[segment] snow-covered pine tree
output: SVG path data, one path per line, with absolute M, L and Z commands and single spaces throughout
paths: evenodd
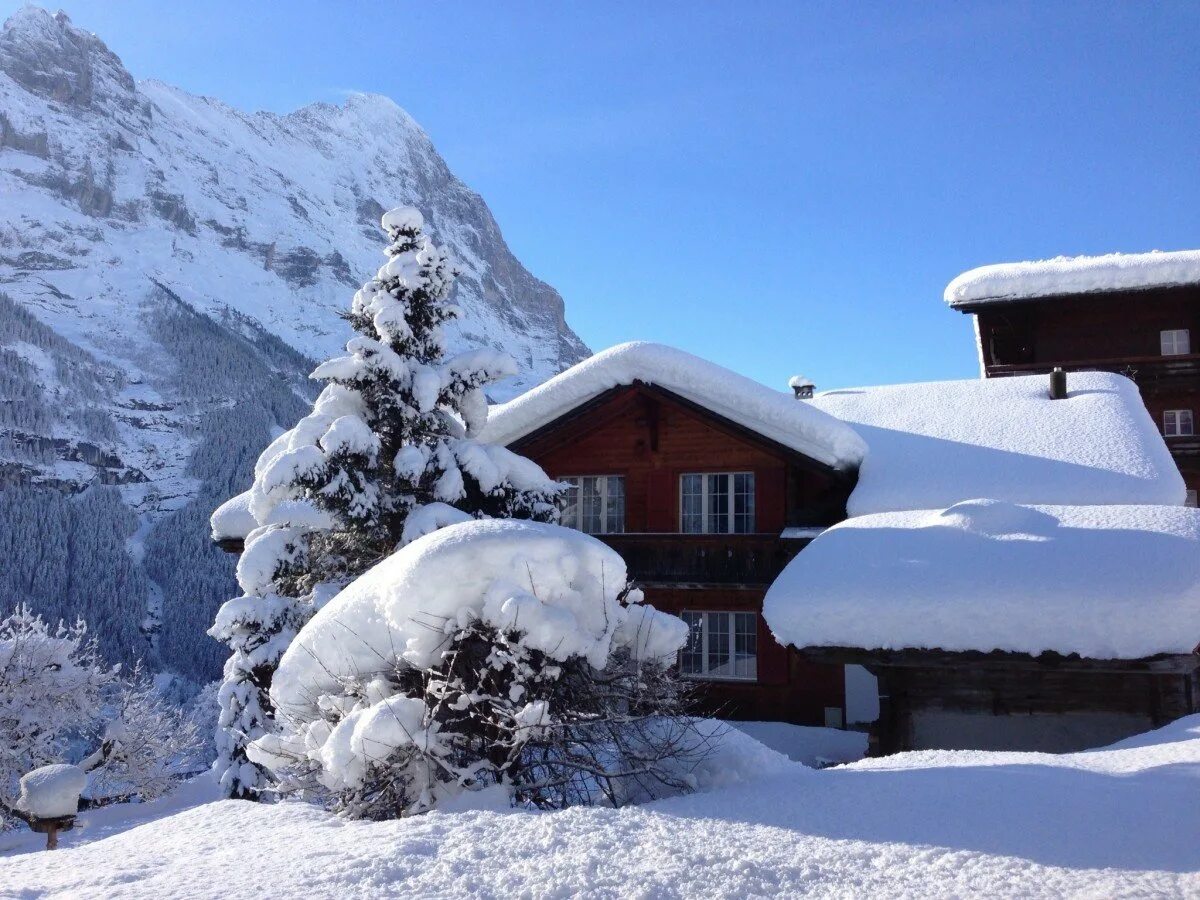
M 472 518 L 499 517 L 554 521 L 560 488 L 534 463 L 503 448 L 474 441 L 487 416 L 486 386 L 517 372 L 515 362 L 504 353 L 483 349 L 446 357 L 443 325 L 460 313 L 448 300 L 455 273 L 448 258 L 424 233 L 420 211 L 405 206 L 386 213 L 380 221 L 389 241 L 387 263 L 355 294 L 347 319 L 357 334 L 347 345 L 348 354 L 322 363 L 311 376 L 327 383 L 309 415 L 270 444 L 260 457 L 247 503 L 257 526 L 248 536 L 237 574 L 244 595 L 224 604 L 210 633 L 232 649 L 220 694 L 217 769 L 227 795 L 252 798 L 271 785 L 269 774 L 247 758 L 245 746 L 272 728 L 269 691 L 272 673 L 291 639 L 312 613 L 345 584 L 403 544 L 443 526 Z

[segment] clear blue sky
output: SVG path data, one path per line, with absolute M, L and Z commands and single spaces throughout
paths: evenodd
M 984 263 L 1051 255 L 1200 247 L 1200 3 L 1005 3 L 596 2 L 250 2 L 163 3 L 159 0 L 75 0 L 66 9 L 76 23 L 99 33 L 138 78 L 153 77 L 251 109 L 283 111 L 357 90 L 387 93 L 421 122 L 456 173 L 485 197 L 519 259 L 564 294 L 570 323 L 594 349 L 637 337 L 675 344 L 774 385 L 801 371 L 823 387 L 976 375 L 970 321 L 942 306 L 943 286 L 960 271 Z

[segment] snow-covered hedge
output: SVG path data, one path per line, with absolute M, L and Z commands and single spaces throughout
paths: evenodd
M 413 542 L 351 584 L 313 617 L 289 646 L 275 674 L 270 696 L 285 727 L 283 735 L 268 735 L 251 746 L 251 758 L 276 770 L 301 763 L 315 770 L 321 783 L 332 791 L 362 791 L 381 770 L 395 767 L 397 757 L 420 757 L 435 764 L 423 767 L 431 776 L 410 792 L 423 807 L 466 787 L 502 780 L 494 748 L 502 746 L 510 765 L 523 746 L 576 714 L 561 690 L 571 671 L 607 671 L 619 660 L 661 674 L 687 639 L 685 623 L 641 603 L 640 592 L 627 592 L 625 564 L 617 554 L 595 538 L 560 526 L 527 521 L 485 520 L 451 525 Z M 492 729 L 491 758 L 472 759 L 463 746 L 465 723 L 472 715 Z M 580 702 L 593 702 L 581 687 Z

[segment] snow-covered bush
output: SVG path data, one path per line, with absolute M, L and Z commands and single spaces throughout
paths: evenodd
M 20 780 L 31 771 L 75 759 L 82 770 L 93 772 L 89 800 L 93 805 L 133 797 L 148 799 L 167 793 L 184 772 L 196 769 L 198 749 L 202 746 L 195 724 L 185 720 L 182 710 L 159 695 L 151 680 L 136 667 L 128 677 L 100 662 L 95 641 L 89 638 L 86 623 L 52 628 L 22 605 L 0 622 L 0 827 L 14 822 Z M 82 760 L 78 758 L 95 747 L 95 751 Z
M 269 776 L 246 756 L 245 746 L 273 729 L 269 690 L 275 667 L 295 634 L 324 600 L 403 544 L 446 524 L 476 517 L 514 517 L 550 521 L 557 517 L 555 502 L 561 488 L 530 460 L 473 439 L 487 419 L 486 386 L 517 371 L 513 359 L 494 350 L 477 350 L 446 358 L 442 326 L 459 314 L 448 298 L 455 274 L 446 255 L 424 235 L 422 213 L 404 206 L 384 214 L 381 223 L 389 242 L 386 264 L 354 296 L 347 319 L 358 335 L 347 343 L 347 355 L 320 364 L 311 376 L 327 384 L 309 414 L 273 441 L 259 457 L 249 496 L 237 502 L 241 522 L 249 524 L 242 507 L 257 526 L 247 534 L 237 576 L 243 595 L 224 604 L 209 633 L 231 649 L 221 690 L 217 766 L 223 789 L 232 796 L 253 797 L 270 785 Z M 224 529 L 230 520 L 228 503 L 214 517 L 214 529 Z
M 681 712 L 684 696 L 669 669 L 688 634 L 684 622 L 642 603 L 641 592 L 627 588 L 624 562 L 612 549 L 588 535 L 551 524 L 514 521 L 476 521 L 450 526 L 413 542 L 358 579 L 315 615 L 284 654 L 270 690 L 283 729 L 251 744 L 252 759 L 289 774 L 294 785 L 324 788 L 340 810 L 352 816 L 391 817 L 429 809 L 448 796 L 500 783 L 510 788 L 516 802 L 545 807 L 600 801 L 616 804 L 690 787 L 684 758 L 703 756 L 708 741 Z
M 198 724 L 187 716 L 187 711 L 163 696 L 149 677 L 138 669 L 130 677 L 122 681 L 108 703 L 113 711 L 104 724 L 100 749 L 80 764 L 92 773 L 89 797 L 93 804 L 112 802 L 136 797 L 144 802 L 165 795 L 177 784 L 181 777 L 195 771 L 205 762 L 200 749 L 205 745 Z
M 88 638 L 86 625 L 81 621 L 69 627 L 61 623 L 53 629 L 23 604 L 0 622 L 0 807 L 11 808 L 16 801 L 20 777 L 35 769 L 64 760 L 70 749 L 70 741 L 85 737 L 103 704 L 105 692 L 117 680 L 118 672 L 101 664 L 95 641 Z

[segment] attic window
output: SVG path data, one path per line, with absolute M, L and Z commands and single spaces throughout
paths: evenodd
M 1160 335 L 1160 342 L 1161 354 L 1165 356 L 1190 354 L 1190 329 L 1173 329 L 1171 330 L 1161 330 Z

